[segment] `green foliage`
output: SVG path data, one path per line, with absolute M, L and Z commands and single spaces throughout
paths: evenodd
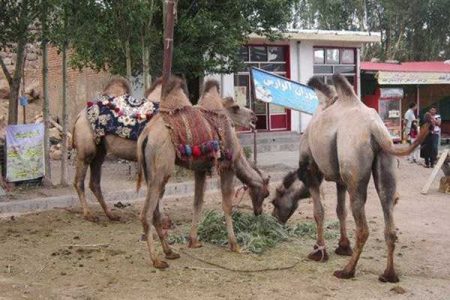
M 450 54 L 450 6 L 448 0 L 321 0 L 300 0 L 295 4 L 294 26 L 310 29 L 314 28 L 332 30 L 352 30 L 379 31 L 382 35 L 382 43 L 366 47 L 363 54 L 366 58 L 377 57 L 382 59 L 413 60 L 431 60 L 448 58 Z
M 236 211 L 232 215 L 235 234 L 239 244 L 244 250 L 259 254 L 275 246 L 279 243 L 294 238 L 315 238 L 316 228 L 315 223 L 310 222 L 298 224 L 294 226 L 284 226 L 277 222 L 277 220 L 268 214 L 263 214 L 259 216 L 254 216 L 253 214 Z M 207 211 L 199 226 L 198 231 L 200 240 L 217 245 L 224 246 L 228 244 L 228 241 L 224 215 L 215 211 Z M 338 222 L 334 222 L 326 225 L 325 239 L 335 239 L 337 235 Z M 170 235 L 169 242 L 184 243 L 187 241 L 187 235 L 183 234 L 181 235 Z

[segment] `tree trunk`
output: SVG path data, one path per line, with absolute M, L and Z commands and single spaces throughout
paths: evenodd
M 43 75 L 43 108 L 44 130 L 44 144 L 45 166 L 45 178 L 46 184 L 51 184 L 51 170 L 50 166 L 49 145 L 50 147 L 49 140 L 49 109 L 48 86 L 48 53 L 47 42 L 44 37 L 42 43 L 43 70 L 42 68 Z
M 126 73 L 127 79 L 131 81 L 132 77 L 131 79 L 132 74 L 131 57 L 130 42 L 128 39 L 125 44 L 126 65 Z
M 68 156 L 67 143 L 67 125 L 68 121 L 67 102 L 67 43 L 64 42 L 62 52 L 62 73 L 63 71 L 62 78 L 62 124 L 63 130 L 62 148 L 61 171 L 61 179 L 60 183 L 63 187 L 68 185 L 67 174 L 67 160 Z
M 8 124 L 18 124 L 18 99 L 19 95 L 21 78 L 23 73 L 24 65 L 24 59 L 26 47 L 26 39 L 21 39 L 18 41 L 17 48 L 16 65 L 13 77 L 9 83 L 10 87 L 9 107 L 8 120 Z
M 142 41 L 141 39 L 142 47 L 142 53 L 143 73 L 143 83 L 144 93 L 150 86 L 150 80 L 151 82 L 149 71 L 150 73 L 149 58 L 149 47 L 145 45 L 145 39 L 143 34 L 142 36 Z

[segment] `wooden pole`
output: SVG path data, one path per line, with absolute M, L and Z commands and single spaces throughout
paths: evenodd
M 67 100 L 67 42 L 64 42 L 62 52 L 62 101 L 62 147 L 61 170 L 61 176 L 60 183 L 63 187 L 68 185 L 67 174 L 67 160 L 68 156 L 67 141 L 67 125 L 68 121 Z
M 162 87 L 162 98 L 164 98 L 166 94 L 166 89 L 168 80 L 170 76 L 172 67 L 173 43 L 174 22 L 176 11 L 176 6 L 175 8 L 176 0 L 166 0 L 167 7 L 165 19 L 164 38 L 164 55 L 163 64 Z
M 51 169 L 49 151 L 50 146 L 49 137 L 49 120 L 50 116 L 49 111 L 48 83 L 48 56 L 47 23 L 47 19 L 45 8 L 42 13 L 42 40 L 41 44 L 42 46 L 42 60 L 43 68 L 42 66 L 43 89 L 43 108 L 44 130 L 44 156 L 45 168 L 44 185 L 51 185 Z

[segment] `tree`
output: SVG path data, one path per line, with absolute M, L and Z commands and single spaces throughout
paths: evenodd
M 245 43 L 250 33 L 255 33 L 275 37 L 290 23 L 292 0 L 254 0 L 248 1 L 232 0 L 220 1 L 194 0 L 194 1 L 178 1 L 178 16 L 175 28 L 173 72 L 185 74 L 188 79 L 195 79 L 212 72 L 227 73 L 234 71 L 242 66 L 238 53 L 240 46 Z M 129 71 L 129 65 L 134 76 L 143 73 L 144 59 L 148 58 L 151 66 L 144 73 L 150 71 L 152 75 L 160 76 L 162 64 L 162 40 L 163 24 L 162 1 L 136 0 L 125 1 L 99 0 L 82 0 L 79 4 L 78 13 L 82 16 L 75 21 L 80 29 L 71 45 L 74 53 L 71 59 L 72 65 L 79 67 L 91 67 L 98 70 L 107 69 L 112 73 L 126 75 Z
M 31 43 L 35 41 L 37 37 L 37 28 L 33 28 L 36 24 L 40 11 L 41 1 L 29 0 L 0 0 L 0 29 L 0 50 L 12 50 L 15 54 L 15 66 L 13 71 L 9 70 L 2 57 L 0 57 L 0 64 L 3 72 L 8 82 L 10 89 L 8 116 L 8 124 L 17 124 L 18 118 L 18 99 L 21 81 L 24 70 L 26 47 L 27 43 Z
M 381 32 L 381 44 L 367 46 L 363 54 L 364 58 L 376 57 L 386 60 L 390 59 L 401 60 L 439 60 L 447 58 L 450 54 L 450 7 L 447 0 L 309 0 L 301 0 L 296 3 L 294 11 L 295 20 L 293 26 L 298 28 L 338 30 L 364 30 Z

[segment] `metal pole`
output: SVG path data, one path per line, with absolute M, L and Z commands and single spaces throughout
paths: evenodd
M 177 0 L 167 0 L 167 9 L 165 18 L 164 39 L 164 55 L 163 64 L 162 87 L 162 98 L 164 98 L 166 93 L 167 82 L 170 76 L 171 72 L 172 65 L 173 45 L 174 20 L 175 19 L 176 9 L 175 5 Z

